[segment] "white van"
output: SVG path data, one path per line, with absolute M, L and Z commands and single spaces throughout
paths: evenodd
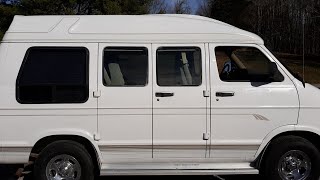
M 271 180 L 309 180 L 318 179 L 320 172 L 320 90 L 299 80 L 282 65 L 266 48 L 262 39 L 256 35 L 218 21 L 202 17 L 189 15 L 142 15 L 135 16 L 16 16 L 2 41 L 0 48 L 0 164 L 30 164 L 34 161 L 34 175 L 36 180 L 90 180 L 99 175 L 191 175 L 262 174 Z

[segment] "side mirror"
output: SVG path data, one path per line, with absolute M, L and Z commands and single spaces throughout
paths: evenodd
M 270 62 L 269 67 L 269 77 L 273 78 L 276 74 L 278 71 L 278 67 L 276 63 L 274 62 Z

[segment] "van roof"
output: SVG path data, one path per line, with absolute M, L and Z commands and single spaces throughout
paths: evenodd
M 240 43 L 247 43 L 264 44 L 263 40 L 258 36 L 252 33 L 240 29 L 220 21 L 204 17 L 192 15 L 98 15 L 77 15 L 75 16 L 15 16 L 11 25 L 3 38 L 3 42 L 93 42 L 151 42 L 155 43 L 174 42 L 186 42 L 200 43 L 207 42 Z

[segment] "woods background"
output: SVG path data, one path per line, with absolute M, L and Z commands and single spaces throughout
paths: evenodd
M 284 63 L 288 65 L 292 70 L 300 74 L 303 72 L 302 59 L 305 54 L 305 77 L 306 81 L 319 86 L 320 82 L 320 0 L 202 0 L 196 1 L 200 4 L 196 8 L 187 0 L 150 0 L 0 0 L 0 40 L 12 21 L 14 15 L 66 15 L 119 14 L 162 14 L 166 13 L 189 14 L 193 13 L 223 21 L 238 27 L 257 34 L 263 38 L 267 47 Z

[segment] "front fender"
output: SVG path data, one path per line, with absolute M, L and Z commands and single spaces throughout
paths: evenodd
M 277 136 L 283 134 L 283 133 L 290 134 L 291 131 L 293 135 L 296 132 L 310 132 L 319 135 L 320 138 L 320 129 L 313 127 L 309 126 L 295 125 L 286 125 L 288 126 L 283 126 L 273 130 L 263 139 L 262 143 L 259 148 L 255 155 L 255 159 L 259 157 L 259 156 L 273 139 Z

